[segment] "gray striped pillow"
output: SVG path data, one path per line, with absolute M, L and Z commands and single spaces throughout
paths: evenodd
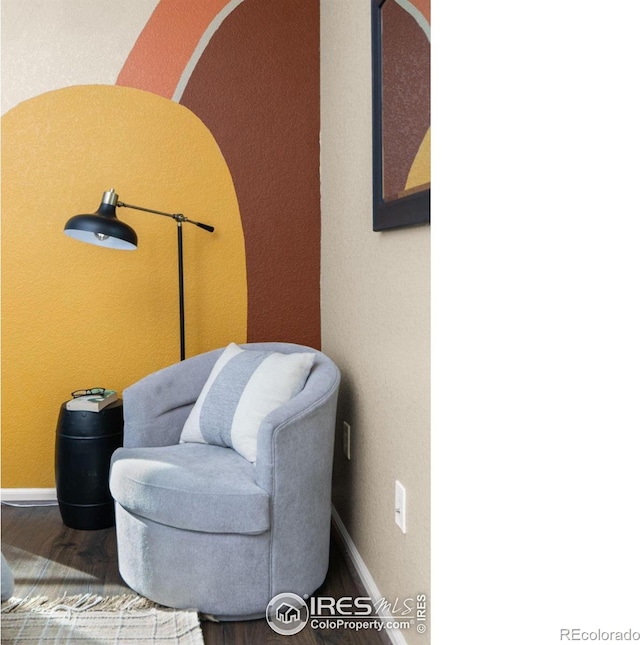
M 196 442 L 231 447 L 251 462 L 255 462 L 258 430 L 263 419 L 272 411 L 298 394 L 304 387 L 314 360 L 314 354 L 310 352 L 284 354 L 277 352 L 244 350 L 232 342 L 222 354 L 214 366 L 183 427 L 180 442 Z

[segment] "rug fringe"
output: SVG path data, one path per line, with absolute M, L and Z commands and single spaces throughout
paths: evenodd
M 88 593 L 83 595 L 65 596 L 52 599 L 46 596 L 40 596 L 21 598 L 12 597 L 2 605 L 1 613 L 21 613 L 35 610 L 45 612 L 51 612 L 61 610 L 68 610 L 76 612 L 89 611 L 109 611 L 136 610 L 156 608 L 163 608 L 162 606 L 136 594 L 125 594 L 105 597 L 95 594 Z

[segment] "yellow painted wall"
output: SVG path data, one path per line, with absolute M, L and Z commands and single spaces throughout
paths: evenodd
M 81 243 L 62 234 L 65 221 L 74 214 L 95 212 L 103 192 L 114 187 L 122 201 L 168 212 L 182 212 L 189 218 L 215 225 L 214 234 L 184 224 L 187 356 L 237 341 L 246 341 L 247 299 L 244 242 L 239 210 L 231 177 L 213 136 L 193 113 L 176 103 L 147 92 L 123 87 L 88 85 L 55 90 L 19 104 L 2 117 L 2 487 L 54 487 L 54 434 L 60 405 L 74 389 L 101 385 L 121 391 L 144 375 L 179 360 L 176 225 L 171 219 L 121 208 L 117 215 L 137 231 L 140 245 L 134 252 L 117 251 Z

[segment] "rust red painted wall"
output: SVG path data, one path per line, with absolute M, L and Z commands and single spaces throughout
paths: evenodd
M 319 84 L 319 0 L 279 0 L 275 2 L 244 0 L 223 22 L 201 56 L 182 95 L 181 102 L 199 116 L 215 137 L 231 171 L 238 198 L 246 244 L 248 293 L 248 341 L 282 340 L 320 347 L 320 199 L 319 176 L 320 91 Z

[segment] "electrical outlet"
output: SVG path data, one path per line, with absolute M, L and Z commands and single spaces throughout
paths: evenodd
M 343 421 L 343 453 L 348 460 L 352 459 L 351 458 L 351 450 L 350 446 L 351 442 L 351 426 L 345 421 Z
M 400 528 L 402 532 L 406 534 L 406 490 L 402 484 L 397 480 L 395 483 L 395 522 Z

